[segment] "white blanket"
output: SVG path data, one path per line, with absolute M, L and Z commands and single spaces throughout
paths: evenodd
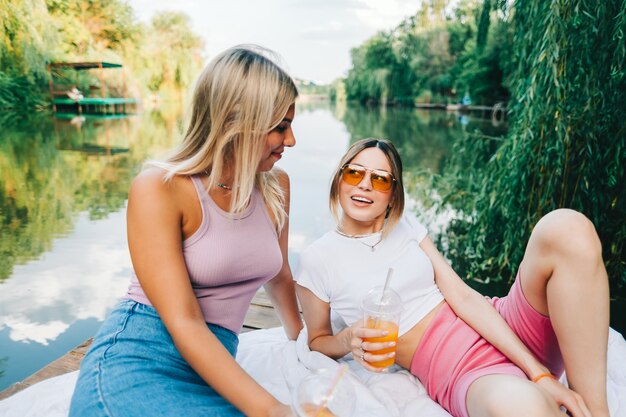
M 297 341 L 287 341 L 281 328 L 275 328 L 241 334 L 237 361 L 263 386 L 280 400 L 286 403 L 291 403 L 291 394 L 302 379 L 314 370 L 324 368 L 337 369 L 339 363 L 317 352 L 312 352 L 308 349 L 305 332 L 301 333 Z M 357 398 L 354 416 L 363 417 L 415 417 L 451 417 L 448 413 L 430 399 L 417 379 L 404 370 L 397 368 L 388 373 L 370 373 L 351 360 L 341 360 L 350 366 L 345 378 L 354 386 Z M 78 373 L 73 372 L 38 383 L 0 402 L 0 417 L 67 417 L 69 404 Z M 607 382 L 609 405 L 612 417 L 626 417 L 626 342 L 621 334 L 611 329 L 609 337 L 608 362 L 608 378 Z

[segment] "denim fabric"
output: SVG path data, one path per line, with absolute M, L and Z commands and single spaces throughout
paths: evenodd
M 82 361 L 80 373 L 70 407 L 70 417 L 93 417 L 97 416 L 118 417 L 202 416 L 239 417 L 244 415 L 212 389 L 188 364 L 179 354 L 170 336 L 154 308 L 131 300 L 121 301 L 103 324 L 93 341 L 90 350 Z M 209 328 L 234 358 L 239 340 L 236 334 L 220 326 L 208 324 Z

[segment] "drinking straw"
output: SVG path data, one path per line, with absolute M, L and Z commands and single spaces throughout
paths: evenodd
M 382 312 L 382 303 L 384 302 L 384 298 L 387 292 L 391 278 L 393 274 L 394 270 L 392 267 L 390 267 L 387 274 L 386 280 L 384 285 L 383 290 L 381 297 L 381 303 L 380 307 Z
M 391 266 L 388 270 L 388 271 L 385 283 L 382 292 L 381 299 L 379 305 L 378 316 L 375 321 L 374 328 L 378 328 L 379 325 L 380 315 L 382 315 L 384 306 L 385 299 L 391 278 L 392 278 L 394 270 Z
M 314 417 L 319 417 L 324 409 L 327 405 L 331 397 L 347 370 L 348 366 L 347 364 L 342 364 L 326 394 L 322 402 L 316 412 Z

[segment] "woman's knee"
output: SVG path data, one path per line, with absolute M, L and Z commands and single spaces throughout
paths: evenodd
M 557 404 L 542 394 L 532 395 L 525 395 L 528 393 L 517 393 L 514 397 L 505 399 L 503 398 L 488 405 L 490 408 L 485 416 L 492 417 L 556 417 L 561 414 L 558 409 Z M 473 417 L 471 413 L 469 417 Z
M 558 254 L 571 256 L 575 255 L 580 258 L 587 259 L 601 257 L 602 250 L 601 243 L 593 223 L 583 214 L 577 211 L 569 209 L 557 209 L 547 214 L 540 219 L 533 230 L 531 238 L 540 241 L 543 247 L 548 250 L 552 250 Z
M 467 398 L 467 404 L 468 412 L 471 417 L 517 417 L 540 416 L 557 416 L 559 411 L 556 402 L 550 398 L 537 386 L 529 381 L 517 377 L 500 375 L 491 375 L 477 379 L 470 387 Z

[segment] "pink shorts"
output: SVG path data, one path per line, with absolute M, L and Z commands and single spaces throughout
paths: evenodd
M 514 364 L 456 315 L 448 305 L 444 304 L 426 330 L 413 357 L 410 370 L 424 385 L 429 395 L 451 414 L 456 417 L 468 417 L 466 402 L 466 395 L 470 385 L 479 377 L 491 374 L 509 374 L 527 378 L 524 372 Z M 556 337 L 549 318 L 536 311 L 527 301 L 522 291 L 519 273 L 507 296 L 502 298 L 495 297 L 491 299 L 492 304 L 513 330 L 537 358 L 555 375 L 560 376 L 564 369 L 563 362 Z

